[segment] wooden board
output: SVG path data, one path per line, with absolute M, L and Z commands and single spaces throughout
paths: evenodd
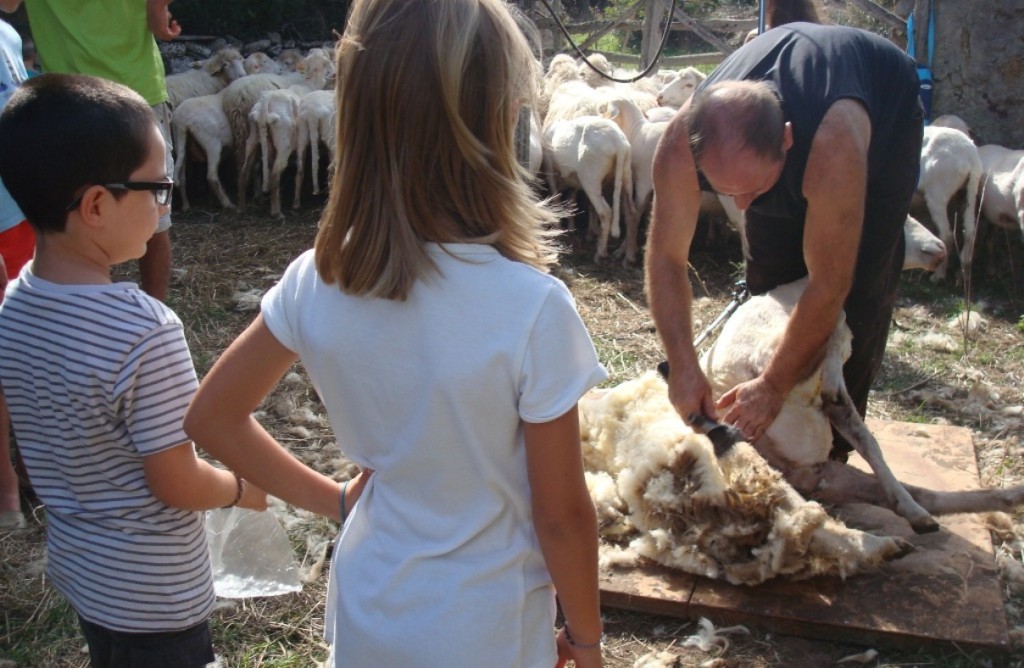
M 631 569 L 610 569 L 601 573 L 602 605 L 690 619 L 706 616 L 717 625 L 743 624 L 761 630 L 819 639 L 868 645 L 913 648 L 935 645 L 1002 654 L 1009 649 L 1008 629 L 990 535 L 977 517 L 965 515 L 940 518 L 941 531 L 918 537 L 903 520 L 887 510 L 863 504 L 851 504 L 835 511 L 846 523 L 872 532 L 901 536 L 915 545 L 916 551 L 877 570 L 846 579 L 819 578 L 795 583 L 778 579 L 750 588 L 680 573 L 655 565 Z M 970 489 L 980 487 L 970 431 L 962 428 L 868 420 L 869 428 L 877 437 L 896 476 L 906 482 L 936 489 Z M 856 456 L 850 463 L 867 468 Z

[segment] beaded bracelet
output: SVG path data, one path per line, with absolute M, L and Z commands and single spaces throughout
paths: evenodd
M 237 488 L 235 497 L 231 503 L 222 508 L 229 508 L 237 506 L 241 499 L 245 488 L 245 482 L 243 478 L 236 473 L 232 471 L 236 481 Z
M 563 628 L 567 642 L 572 646 L 579 649 L 594 649 L 599 648 L 603 645 L 605 638 L 603 631 L 597 642 L 586 644 L 576 642 L 573 638 L 570 631 L 568 623 L 565 623 Z

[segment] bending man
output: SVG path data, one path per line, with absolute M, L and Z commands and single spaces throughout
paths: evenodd
M 673 370 L 669 385 L 670 398 L 680 415 L 703 414 L 738 425 L 750 441 L 759 438 L 773 421 L 791 389 L 817 365 L 842 308 L 853 334 L 853 353 L 843 369 L 847 388 L 862 415 L 870 387 L 881 365 L 904 254 L 902 229 L 916 185 L 923 126 L 914 62 L 893 44 L 868 32 L 847 27 L 794 23 L 772 29 L 733 53 L 713 73 L 671 122 L 656 152 L 654 170 L 655 200 L 646 256 L 647 288 L 654 318 Z M 746 280 L 754 295 L 807 276 L 809 283 L 790 319 L 783 341 L 762 375 L 730 390 L 715 403 L 692 346 L 691 291 L 686 268 L 697 219 L 702 188 L 731 196 L 746 215 Z

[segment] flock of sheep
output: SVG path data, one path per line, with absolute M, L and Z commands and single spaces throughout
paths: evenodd
M 595 260 L 607 257 L 609 240 L 625 236 L 614 252 L 628 265 L 637 261 L 639 227 L 649 207 L 653 192 L 652 166 L 654 150 L 670 118 L 689 98 L 705 76 L 693 67 L 660 71 L 627 84 L 610 80 L 596 70 L 620 80 L 635 78 L 635 72 L 615 71 L 599 53 L 584 63 L 559 53 L 544 68 L 537 64 L 539 98 L 532 119 L 528 170 L 549 192 L 582 191 L 590 207 L 589 231 L 597 237 Z M 262 156 L 262 192 L 270 194 L 270 214 L 281 216 L 280 177 L 292 160 L 297 168 L 293 207 L 299 207 L 308 149 L 311 154 L 312 191 L 318 195 L 321 147 L 326 147 L 328 163 L 333 160 L 334 64 L 329 49 L 285 50 L 276 59 L 257 51 L 244 59 L 236 49 L 225 47 L 194 69 L 167 77 L 176 160 L 174 175 L 185 211 L 189 208 L 186 186 L 186 157 L 190 154 L 207 162 L 207 181 L 223 208 L 235 208 L 217 173 L 225 149 L 233 150 L 238 177 L 236 194 L 240 208 L 245 205 L 257 154 Z M 995 145 L 976 146 L 964 121 L 946 114 L 925 129 L 917 210 L 926 210 L 935 231 L 951 252 L 957 250 L 964 275 L 969 276 L 980 214 L 992 224 L 1024 232 L 1024 152 Z M 703 211 L 724 216 L 741 232 L 743 217 L 730 198 L 705 194 Z M 935 269 L 934 281 L 946 278 L 948 258 Z M 952 227 L 961 222 L 963 243 L 957 243 Z
M 313 193 L 319 194 L 319 154 L 321 141 L 325 144 L 332 160 L 334 151 L 333 133 L 334 99 L 332 91 L 335 72 L 332 54 L 326 49 L 314 48 L 304 55 L 295 49 L 283 51 L 276 59 L 258 51 L 243 59 L 238 49 L 226 48 L 218 51 L 193 70 L 167 76 L 167 90 L 171 107 L 171 131 L 175 155 L 174 179 L 182 200 L 182 209 L 188 211 L 186 160 L 190 152 L 198 153 L 207 163 L 207 181 L 222 206 L 231 209 L 236 208 L 220 182 L 219 167 L 225 149 L 233 150 L 238 174 L 237 196 L 239 206 L 244 207 L 256 155 L 262 155 L 262 191 L 270 193 L 271 214 L 281 216 L 280 179 L 293 156 L 298 157 L 294 207 L 299 206 L 307 147 L 311 150 Z

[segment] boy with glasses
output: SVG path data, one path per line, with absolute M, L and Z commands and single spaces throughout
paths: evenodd
M 214 467 L 199 458 L 182 428 L 182 419 L 197 383 L 181 322 L 170 309 L 132 284 L 112 282 L 111 266 L 141 257 L 169 202 L 171 183 L 166 174 L 164 144 L 153 113 L 142 97 L 121 85 L 86 75 L 45 74 L 23 83 L 0 116 L 0 176 L 37 234 L 35 258 L 11 284 L 0 310 L 0 379 L 29 476 L 47 511 L 48 576 L 75 608 L 88 643 L 92 666 L 201 668 L 214 659 L 207 621 L 215 599 L 202 510 L 232 505 L 265 510 L 266 493 L 231 472 Z

